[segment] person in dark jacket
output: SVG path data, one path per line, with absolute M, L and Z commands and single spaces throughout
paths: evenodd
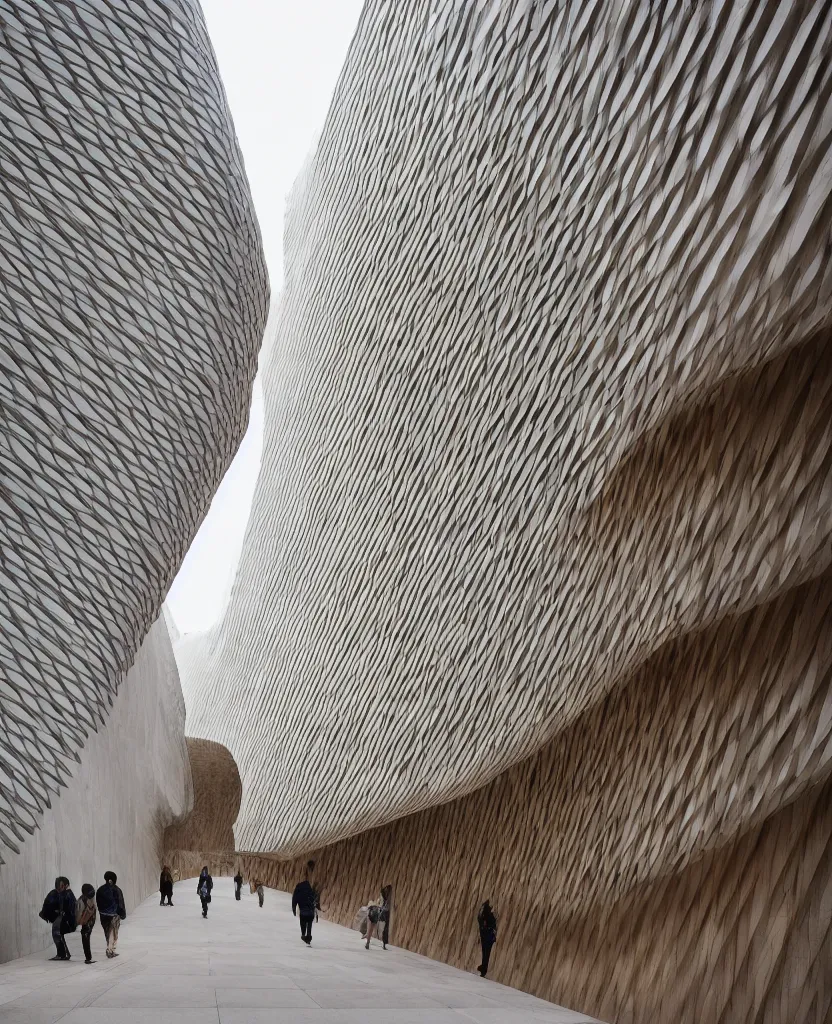
M 380 913 L 380 921 L 382 925 L 382 937 L 383 949 L 386 950 L 389 939 L 390 923 L 392 907 L 392 885 L 389 884 L 384 886 L 381 890 L 382 903 Z
M 76 900 L 70 886 L 69 880 L 63 876 L 59 876 L 55 881 L 55 887 L 46 897 L 39 915 L 42 919 L 50 924 L 52 929 L 52 937 L 56 947 L 56 955 L 50 959 L 57 961 L 69 960 L 71 957 L 64 936 L 69 932 L 76 931 Z
M 165 905 L 165 900 L 167 900 L 167 905 L 172 906 L 173 883 L 173 879 L 171 871 L 169 867 L 165 864 L 160 875 L 160 905 Z
M 197 890 L 202 906 L 202 916 L 207 919 L 208 911 L 208 905 L 211 901 L 211 891 L 213 887 L 213 881 L 206 864 L 203 868 L 197 881 Z
M 81 895 L 77 902 L 77 922 L 81 929 L 82 944 L 85 956 L 85 964 L 90 965 L 96 962 L 92 959 L 91 944 L 91 936 L 96 918 L 96 910 L 95 887 L 89 883 L 83 883 Z
M 238 867 L 238 871 L 233 880 L 235 887 L 235 898 L 238 902 L 241 898 L 241 891 L 243 883 L 243 877 Z
M 117 885 L 117 875 L 111 871 L 107 871 L 104 875 L 105 883 L 96 891 L 96 902 L 103 930 L 107 940 L 106 956 L 111 959 L 119 955 L 116 951 L 120 924 L 126 917 L 125 901 L 122 891 Z
M 482 977 L 486 977 L 492 947 L 496 941 L 497 929 L 497 920 L 489 901 L 485 901 L 481 907 L 477 917 L 482 953 L 482 961 L 477 969 Z
M 307 945 L 311 945 L 312 922 L 317 918 L 317 912 L 320 908 L 318 894 L 309 880 L 309 871 L 307 871 L 307 877 L 296 885 L 292 899 L 292 910 L 294 916 L 299 916 L 302 939 Z

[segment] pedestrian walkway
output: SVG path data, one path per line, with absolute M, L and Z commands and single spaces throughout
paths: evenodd
M 313 928 L 313 945 L 308 949 L 301 941 L 298 923 L 292 916 L 290 896 L 268 889 L 263 910 L 245 886 L 242 901 L 234 901 L 232 879 L 216 878 L 208 919 L 202 919 L 195 879 L 175 885 L 172 908 L 159 906 L 158 896 L 147 900 L 128 917 L 119 935 L 119 958 L 107 961 L 99 922 L 92 938 L 96 965 L 85 966 L 78 933 L 68 936 L 72 960 L 66 963 L 47 962 L 55 949 L 0 965 L 0 1024 L 148 1024 L 473 1024 L 589 1024 L 590 1018 L 403 950 L 374 943 L 367 952 L 357 932 L 320 920 Z

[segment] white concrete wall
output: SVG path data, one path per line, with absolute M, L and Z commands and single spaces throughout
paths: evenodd
M 57 874 L 67 875 L 77 896 L 83 882 L 101 885 L 105 869 L 115 870 L 129 910 L 158 887 L 159 859 L 163 829 L 191 809 L 193 798 L 191 775 L 184 738 L 184 705 L 167 627 L 161 615 L 149 632 L 119 692 L 105 726 L 91 735 L 73 778 L 40 819 L 40 828 L 22 845 L 20 854 L 3 851 L 7 862 L 0 867 L 0 904 L 3 908 L 0 929 L 0 962 L 48 947 L 51 941 L 49 928 L 36 915 Z

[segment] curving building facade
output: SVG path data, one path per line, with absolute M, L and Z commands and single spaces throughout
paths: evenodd
M 157 870 L 163 827 L 188 810 L 191 797 L 181 693 L 166 626 L 157 618 L 168 587 L 243 435 L 268 302 L 268 282 L 249 190 L 215 59 L 197 0 L 77 0 L 0 0 L 0 546 L 0 850 L 0 892 L 12 893 L 17 876 L 68 874 L 132 862 L 127 894 L 141 899 Z M 43 838 L 78 815 L 72 827 L 95 831 L 99 857 Z M 91 827 L 89 783 L 105 808 L 124 805 L 126 818 L 110 809 L 111 835 Z M 25 931 L 32 908 L 26 905 L 0 957 L 34 948 Z M 144 828 L 150 839 L 141 847 L 129 827 L 117 835 L 116 822 Z M 46 851 L 64 861 L 40 864 Z M 137 761 L 149 777 L 134 780 Z
M 825 1022 L 832 1020 L 830 839 L 832 524 L 832 264 L 828 258 L 832 181 L 832 14 L 825 3 L 648 4 L 368 0 L 317 148 L 290 197 L 284 290 L 265 376 L 266 420 L 263 464 L 236 583 L 222 623 L 177 647 L 192 735 L 226 746 L 243 781 L 235 847 L 284 888 L 315 850 L 332 912 L 344 923 L 386 881 L 396 885 L 396 943 L 473 968 L 476 905 L 488 896 L 504 917 L 494 976 L 612 1022 Z

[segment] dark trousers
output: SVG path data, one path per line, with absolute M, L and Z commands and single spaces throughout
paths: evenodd
M 479 969 L 482 977 L 485 977 L 487 973 L 491 952 L 494 942 L 494 938 L 490 935 L 486 936 L 481 934 L 482 961 Z
M 81 927 L 81 936 L 84 954 L 86 960 L 92 960 L 91 945 L 91 940 L 92 924 Z
M 314 919 L 314 915 L 309 915 L 299 914 L 301 933 L 303 940 L 308 942 L 311 941 L 312 925 Z
M 208 908 L 208 901 L 207 897 L 200 896 L 200 900 L 201 900 L 203 916 L 207 916 Z
M 241 888 L 239 885 L 235 885 L 235 899 L 240 901 L 241 897 Z
M 389 910 L 386 915 L 383 919 L 382 936 L 382 941 L 384 946 L 388 945 L 389 937 Z
M 52 923 L 52 935 L 56 948 L 56 955 L 63 958 L 69 958 L 70 954 L 61 929 L 62 925 L 62 918 L 59 918 Z

